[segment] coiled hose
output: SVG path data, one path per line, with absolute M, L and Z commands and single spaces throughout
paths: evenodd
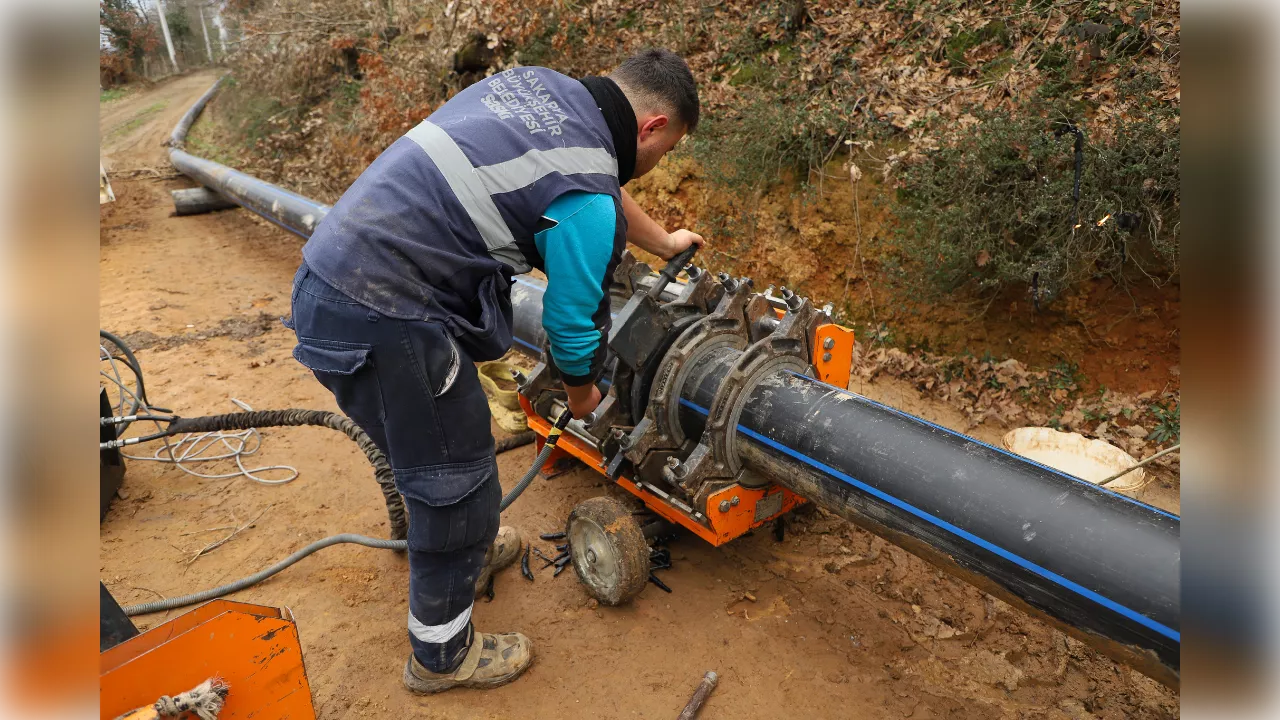
M 279 426 L 314 425 L 328 427 L 344 432 L 359 445 L 375 468 L 375 476 L 382 487 L 391 517 L 392 539 L 381 539 L 350 533 L 329 536 L 308 545 L 268 568 L 228 584 L 192 594 L 121 608 L 127 617 L 165 611 L 221 597 L 254 585 L 280 572 L 313 553 L 331 545 L 349 543 L 379 549 L 407 551 L 407 526 L 403 501 L 395 487 L 391 469 L 384 456 L 361 429 L 346 417 L 325 411 L 294 410 L 260 411 L 194 418 L 179 418 L 167 428 L 169 433 L 204 432 Z M 531 483 L 550 456 L 572 414 L 566 409 L 557 419 L 542 449 L 525 475 L 500 501 L 500 512 L 505 511 Z M 505 440 L 514 441 L 507 449 L 531 442 L 534 434 L 530 431 Z M 390 482 L 390 496 L 383 480 Z M 495 452 L 502 451 L 501 442 Z

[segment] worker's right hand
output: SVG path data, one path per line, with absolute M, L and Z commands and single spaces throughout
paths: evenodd
M 569 409 L 575 419 L 583 419 L 599 405 L 602 399 L 602 395 L 598 387 L 594 383 L 577 387 L 565 385 Z
M 667 236 L 667 253 L 663 259 L 670 260 L 692 245 L 697 245 L 701 248 L 705 243 L 705 239 L 700 235 L 686 229 L 678 229 Z

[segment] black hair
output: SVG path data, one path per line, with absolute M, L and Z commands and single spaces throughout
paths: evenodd
M 624 89 L 640 95 L 642 101 L 669 108 L 684 125 L 687 133 L 693 134 L 699 120 L 700 108 L 697 87 L 693 76 L 685 60 L 672 51 L 660 48 L 648 48 L 633 55 L 620 64 L 610 75 Z

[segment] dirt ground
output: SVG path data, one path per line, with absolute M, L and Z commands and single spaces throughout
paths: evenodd
M 718 671 L 721 681 L 702 718 L 1160 718 L 1177 716 L 1179 695 L 1095 653 L 1064 635 L 879 539 L 820 511 L 794 518 L 783 543 L 760 531 L 717 550 L 688 535 L 672 542 L 674 567 L 663 575 L 673 594 L 650 587 L 628 608 L 592 608 L 573 573 L 540 572 L 530 584 L 514 568 L 498 575 L 495 600 L 476 603 L 475 620 L 482 631 L 520 630 L 533 638 L 537 660 L 525 676 L 510 686 L 483 692 L 462 690 L 422 699 L 403 691 L 399 678 L 406 656 L 406 560 L 399 554 L 350 546 L 330 547 L 235 598 L 290 608 L 297 617 L 315 706 L 321 719 L 412 715 L 431 718 L 675 717 L 706 669 Z M 138 353 L 152 401 L 187 416 L 235 411 L 233 397 L 260 409 L 296 407 L 337 410 L 330 395 L 291 356 L 293 334 L 273 319 L 288 313 L 289 290 L 302 241 L 241 209 L 185 218 L 172 217 L 168 191 L 190 185 L 189 181 L 144 173 L 112 179 L 117 200 L 101 210 L 100 326 L 145 341 Z M 290 485 L 264 486 L 242 478 L 206 482 L 163 464 L 130 462 L 121 494 L 101 527 L 100 576 L 122 605 L 187 593 L 240 578 L 323 536 L 345 531 L 386 536 L 385 508 L 366 461 L 350 440 L 324 428 L 266 430 L 254 464 L 292 463 L 301 473 Z M 110 172 L 167 167 L 161 142 L 184 109 L 214 80 L 211 73 L 194 73 L 102 105 L 103 154 Z M 582 469 L 534 484 L 503 518 L 530 536 L 559 529 L 575 502 L 611 491 L 596 474 Z M 853 389 L 943 424 L 961 425 L 957 412 L 923 401 L 907 386 L 877 383 Z M 527 446 L 498 458 L 504 485 L 509 487 L 533 460 Z M 255 525 L 194 562 L 192 555 L 221 534 L 201 531 L 245 522 L 261 514 Z M 1142 499 L 1177 510 L 1177 486 L 1166 479 Z M 176 616 L 172 612 L 136 618 L 143 629 Z M 1003 429 L 983 427 L 975 434 L 995 441 Z

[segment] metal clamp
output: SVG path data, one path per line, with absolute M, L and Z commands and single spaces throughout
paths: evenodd
M 748 347 L 734 363 L 718 390 L 708 410 L 707 422 L 701 439 L 684 462 L 671 462 L 664 470 L 664 478 L 681 488 L 691 496 L 698 495 L 710 481 L 735 481 L 750 486 L 753 479 L 746 477 L 734 446 L 739 417 L 751 393 L 764 379 L 785 369 L 808 375 L 813 373 L 811 358 L 816 329 L 824 317 L 807 298 L 790 299 L 791 310 L 779 322 L 774 331 Z
M 699 360 L 721 348 L 740 350 L 748 345 L 747 330 L 752 322 L 749 307 L 757 313 L 768 311 L 767 305 L 752 304 L 751 281 L 745 278 L 736 280 L 721 273 L 718 281 L 727 291 L 711 314 L 699 320 L 682 332 L 667 351 L 657 369 L 651 385 L 645 414 L 630 433 L 620 438 L 619 445 L 623 455 L 638 468 L 650 460 L 649 455 L 656 450 L 678 450 L 686 440 L 678 419 L 680 392 L 689 372 L 697 365 Z M 621 459 L 616 457 L 609 467 L 620 467 Z

